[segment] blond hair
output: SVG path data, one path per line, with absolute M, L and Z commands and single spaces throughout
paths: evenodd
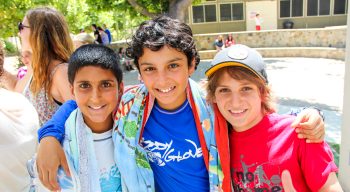
M 73 43 L 69 33 L 68 26 L 63 15 L 54 8 L 46 7 L 39 7 L 28 11 L 25 16 L 28 21 L 30 28 L 30 35 L 29 40 L 32 50 L 32 57 L 33 79 L 30 88 L 34 95 L 37 95 L 41 88 L 44 88 L 50 99 L 53 99 L 50 91 L 52 84 L 51 77 L 50 64 L 52 60 L 58 60 L 63 62 L 67 62 L 74 49 L 73 48 Z
M 83 44 L 93 44 L 95 40 L 92 36 L 86 33 L 81 33 L 74 36 L 74 41 L 78 41 L 82 43 Z

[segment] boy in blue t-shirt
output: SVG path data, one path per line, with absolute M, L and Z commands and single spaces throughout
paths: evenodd
M 68 72 L 68 79 L 70 83 L 72 94 L 74 95 L 78 108 L 73 111 L 65 122 L 65 137 L 63 141 L 63 147 L 68 163 L 70 177 L 65 176 L 64 171 L 59 171 L 57 176 L 61 190 L 66 191 L 93 191 L 112 192 L 121 191 L 121 179 L 119 170 L 115 163 L 113 154 L 114 148 L 112 137 L 112 130 L 114 123 L 113 118 L 113 114 L 119 102 L 119 95 L 123 89 L 122 74 L 118 58 L 112 49 L 101 45 L 91 44 L 78 48 L 72 55 L 69 61 Z
M 129 54 L 134 60 L 144 83 L 130 88 L 122 96 L 115 118 L 116 127 L 113 132 L 113 139 L 115 146 L 115 159 L 121 174 L 123 186 L 123 190 L 136 191 L 217 191 L 222 190 L 227 191 L 231 190 L 229 167 L 224 165 L 229 165 L 228 152 L 228 145 L 218 145 L 219 140 L 212 110 L 206 102 L 204 94 L 199 86 L 189 78 L 199 63 L 199 58 L 190 27 L 184 23 L 164 16 L 142 23 L 134 35 L 130 45 Z M 38 158 L 38 167 L 46 175 L 56 171 L 59 165 L 65 166 L 65 159 L 60 150 L 59 144 L 56 139 L 62 140 L 64 127 L 61 123 L 75 106 L 74 102 L 69 102 L 59 109 L 51 121 L 43 128 L 39 130 L 39 139 L 45 137 L 41 142 Z M 56 179 L 51 177 L 46 179 L 46 185 L 54 190 Z M 316 111 L 317 118 L 310 118 L 311 124 L 320 119 Z

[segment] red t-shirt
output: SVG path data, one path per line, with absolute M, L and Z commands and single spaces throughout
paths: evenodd
M 282 191 L 281 172 L 286 169 L 291 173 L 293 184 L 297 191 L 316 191 L 324 185 L 330 173 L 338 170 L 333 160 L 333 156 L 330 148 L 326 142 L 315 144 L 306 144 L 305 139 L 298 139 L 294 129 L 290 127 L 295 117 L 275 114 L 266 115 L 256 126 L 246 131 L 240 132 L 230 131 L 230 143 L 231 165 L 232 180 L 235 191 Z

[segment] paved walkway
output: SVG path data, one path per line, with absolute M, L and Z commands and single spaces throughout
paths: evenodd
M 268 78 L 278 102 L 278 107 L 279 113 L 287 113 L 291 108 L 307 106 L 314 106 L 323 110 L 326 118 L 326 125 L 327 133 L 326 137 L 327 141 L 340 144 L 340 136 L 343 95 L 344 73 L 345 62 L 339 60 L 308 58 L 266 58 Z M 205 78 L 204 73 L 206 69 L 210 66 L 210 61 L 202 61 L 193 75 L 192 78 L 197 81 L 201 79 Z M 138 83 L 137 77 L 138 73 L 136 69 L 133 71 L 124 73 L 124 80 L 126 85 L 129 85 Z M 5 59 L 5 68 L 15 73 L 15 70 L 12 64 L 16 61 L 14 57 Z

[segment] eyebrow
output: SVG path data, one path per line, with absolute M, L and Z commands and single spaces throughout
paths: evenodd
M 105 79 L 103 80 L 98 81 L 101 82 L 107 82 L 105 81 L 110 82 L 114 82 L 114 80 L 112 79 Z M 92 81 L 86 80 L 82 80 L 80 81 L 76 81 L 76 83 L 85 83 L 90 82 Z
M 240 86 L 248 86 L 253 85 L 255 84 L 248 81 L 242 80 L 245 82 L 242 82 L 241 81 Z M 218 82 L 217 87 L 228 87 L 231 85 L 229 83 L 225 82 L 221 83 L 219 83 Z
M 176 58 L 171 59 L 165 62 L 167 63 L 176 62 L 174 61 L 184 60 L 181 58 L 176 57 Z M 153 65 L 153 63 L 145 62 L 139 64 L 140 66 L 143 65 Z

